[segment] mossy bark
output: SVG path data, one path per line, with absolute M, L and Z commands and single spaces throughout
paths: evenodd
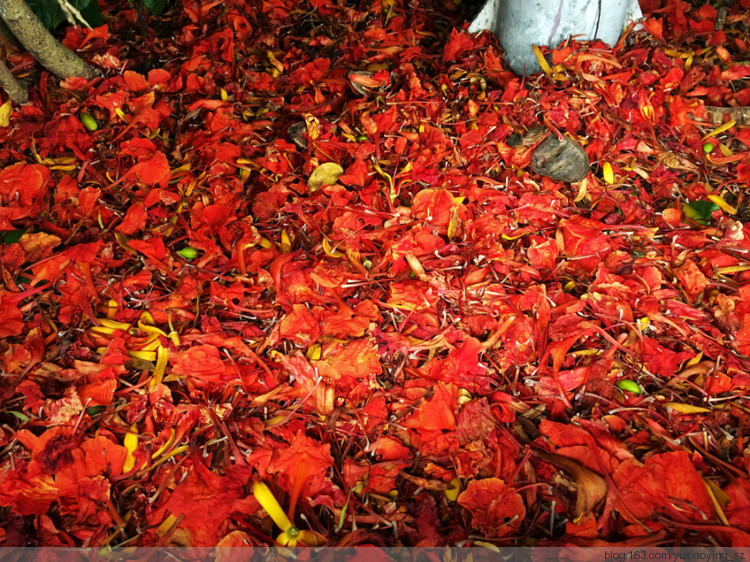
M 75 76 L 90 78 L 96 75 L 96 70 L 64 46 L 52 36 L 23 0 L 0 0 L 0 16 L 5 22 L 12 33 L 21 43 L 28 52 L 46 68 L 60 78 Z

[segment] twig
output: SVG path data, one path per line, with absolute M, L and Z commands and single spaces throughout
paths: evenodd
M 85 27 L 91 29 L 91 27 L 79 11 L 79 10 L 69 3 L 68 0 L 57 0 L 58 4 L 65 15 L 66 19 L 71 25 L 75 26 L 80 24 Z

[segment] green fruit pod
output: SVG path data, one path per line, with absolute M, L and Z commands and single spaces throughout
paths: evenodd
M 197 249 L 190 246 L 187 246 L 177 251 L 177 253 L 186 259 L 191 260 L 197 257 L 199 253 Z
M 641 388 L 637 383 L 632 380 L 627 379 L 623 379 L 616 382 L 616 386 L 622 390 L 633 393 L 633 394 L 638 395 L 642 392 Z
M 81 123 L 90 131 L 97 131 L 99 127 L 97 122 L 95 118 L 91 115 L 87 113 L 81 113 L 80 118 Z

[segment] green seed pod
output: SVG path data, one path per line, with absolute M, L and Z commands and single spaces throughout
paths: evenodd
M 93 132 L 93 131 L 97 131 L 99 127 L 97 122 L 95 118 L 91 115 L 87 113 L 81 113 L 80 118 L 81 123 L 89 130 Z
M 638 396 L 642 391 L 641 387 L 635 382 L 631 380 L 627 379 L 623 379 L 616 382 L 616 386 L 622 390 L 630 392 Z
M 711 142 L 707 142 L 703 145 L 703 149 L 704 153 L 708 154 L 712 152 L 714 148 L 713 144 Z
M 199 251 L 197 249 L 190 246 L 186 246 L 176 252 L 186 259 L 191 260 L 195 258 L 199 255 Z

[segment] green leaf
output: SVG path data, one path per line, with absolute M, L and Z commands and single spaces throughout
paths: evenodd
M 103 19 L 100 10 L 99 5 L 97 0 L 90 0 L 83 10 L 81 10 L 81 14 L 90 26 L 95 27 L 103 25 Z
M 31 419 L 24 414 L 20 412 L 13 410 L 7 410 L 7 413 L 11 414 L 18 418 L 20 420 L 24 422 L 29 422 L 30 420 Z
M 25 232 L 25 229 L 18 229 L 20 230 L 6 231 L 0 233 L 0 244 L 4 244 L 3 245 L 16 243 Z
M 712 218 L 711 213 L 719 209 L 718 205 L 717 205 L 711 201 L 705 200 L 699 200 L 683 205 L 683 211 L 685 216 L 701 224 L 707 224 Z
M 169 2 L 169 0 L 143 0 L 143 3 L 152 15 L 161 15 L 164 10 Z

